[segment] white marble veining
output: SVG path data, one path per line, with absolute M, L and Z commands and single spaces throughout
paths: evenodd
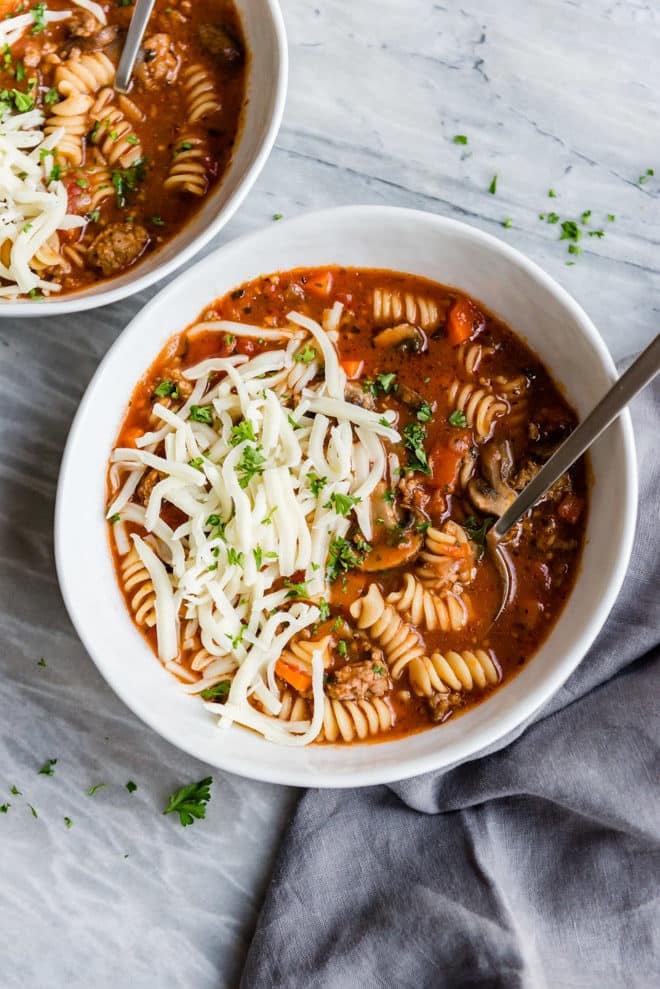
M 654 0 L 550 0 L 408 1 L 284 0 L 291 55 L 290 90 L 284 124 L 273 155 L 248 201 L 220 238 L 220 242 L 270 222 L 273 214 L 361 201 L 410 206 L 464 219 L 518 247 L 556 277 L 590 313 L 617 359 L 639 350 L 658 329 L 660 197 L 660 10 Z M 57 590 L 52 553 L 52 516 L 58 467 L 69 424 L 93 369 L 118 333 L 150 293 L 89 314 L 0 324 L 0 802 L 12 805 L 0 818 L 0 968 L 3 987 L 25 987 L 193 986 L 207 989 L 234 985 L 278 841 L 296 794 L 217 773 L 207 820 L 186 829 L 159 813 L 171 788 L 206 775 L 207 768 L 175 750 L 135 719 L 102 681 L 72 630 Z M 553 209 L 565 220 L 592 210 L 591 229 L 605 228 L 604 239 L 584 237 L 573 267 L 556 227 L 537 218 Z M 36 773 L 46 758 L 58 758 L 53 778 Z M 102 781 L 108 785 L 90 798 L 86 788 Z M 651 167 L 657 173 L 640 186 L 636 180 Z M 130 778 L 140 786 L 132 796 L 123 787 Z M 496 196 L 487 191 L 494 173 L 499 176 Z M 467 134 L 467 146 L 452 143 L 455 134 Z M 93 577 L 94 560 L 80 560 Z M 13 783 L 24 796 L 9 794 Z

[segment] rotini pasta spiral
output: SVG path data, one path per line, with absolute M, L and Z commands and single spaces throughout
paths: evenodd
M 39 248 L 33 257 L 30 264 L 31 268 L 40 275 L 47 271 L 59 268 L 65 271 L 71 270 L 66 259 L 63 255 L 60 245 L 60 240 L 56 231 Z
M 329 700 L 326 696 L 324 709 L 323 728 L 317 739 L 332 743 L 337 741 L 352 742 L 355 738 L 362 740 L 379 733 L 389 731 L 394 723 L 394 713 L 385 699 L 375 698 L 370 700 L 350 701 Z
M 441 314 L 435 302 L 420 295 L 416 295 L 409 292 L 401 292 L 384 289 L 375 289 L 373 295 L 373 312 L 374 320 L 377 325 L 382 325 L 390 323 L 398 323 L 404 320 L 411 324 L 416 325 L 427 331 L 435 330 L 439 325 L 441 320 Z
M 508 412 L 508 404 L 489 390 L 471 383 L 455 380 L 451 385 L 448 392 L 448 398 L 451 405 L 464 413 L 469 426 L 475 430 L 480 439 L 486 439 L 490 434 L 495 420 Z
M 492 383 L 496 390 L 509 403 L 509 411 L 505 421 L 505 426 L 512 439 L 522 439 L 526 437 L 529 419 L 529 411 L 527 394 L 528 380 L 523 374 L 510 378 L 500 376 L 493 378 Z
M 153 627 L 156 622 L 156 614 L 155 607 L 156 597 L 153 585 L 148 571 L 141 560 L 134 546 L 121 562 L 121 580 L 126 593 L 133 592 L 129 600 L 130 607 L 134 614 L 136 623 L 141 626 Z
M 384 651 L 392 677 L 398 678 L 411 660 L 425 654 L 425 646 L 418 633 L 406 622 L 401 617 L 395 607 L 385 601 L 377 585 L 373 582 L 365 595 L 354 601 L 350 608 L 351 615 L 357 620 L 358 628 L 368 631 L 371 636 L 375 638 Z
M 213 82 L 213 78 L 207 69 L 202 64 L 194 64 L 186 69 L 183 75 L 183 83 L 186 95 L 188 123 L 194 124 L 200 121 L 205 117 L 221 109 L 221 103 Z
M 494 353 L 494 348 L 472 341 L 466 341 L 458 347 L 457 356 L 458 360 L 464 368 L 467 374 L 471 376 L 475 375 L 483 359 Z
M 90 198 L 90 211 L 96 209 L 102 205 L 102 203 L 113 196 L 115 191 L 112 182 L 111 171 L 104 165 L 98 165 L 94 167 L 86 170 L 86 176 L 89 184 L 88 191 Z
M 84 53 L 77 58 L 71 57 L 57 66 L 54 77 L 55 85 L 61 95 L 67 97 L 77 94 L 93 95 L 102 87 L 111 85 L 115 75 L 115 66 L 104 52 Z
M 475 578 L 476 572 L 473 547 L 463 527 L 450 519 L 445 522 L 440 529 L 430 526 L 426 533 L 424 547 L 420 555 L 420 564 L 418 568 L 418 575 L 425 587 L 439 590 L 452 585 L 459 581 L 463 586 Z
M 310 716 L 309 706 L 308 701 L 292 690 L 288 689 L 282 694 L 281 701 L 282 706 L 278 715 L 278 719 L 286 721 L 304 721 L 309 720 Z
M 114 102 L 114 90 L 106 86 L 99 92 L 90 111 L 90 117 L 95 122 L 90 137 L 92 143 L 99 146 L 107 162 L 112 166 L 118 165 L 124 168 L 128 168 L 143 157 L 142 146 L 130 123 L 125 117 L 122 111 Z
M 168 176 L 164 183 L 164 189 L 169 191 L 184 192 L 200 197 L 205 195 L 208 187 L 208 177 L 207 158 L 208 152 L 207 143 L 204 137 L 191 131 L 182 133 L 175 146 Z
M 449 651 L 444 655 L 438 652 L 429 657 L 416 658 L 409 664 L 408 675 L 412 689 L 419 696 L 429 697 L 436 692 L 446 692 L 450 690 L 458 692 L 484 688 L 498 683 L 501 679 L 501 672 L 494 658 L 483 649 L 478 649 L 474 652 L 467 650 L 460 652 Z
M 58 139 L 57 148 L 57 157 L 77 167 L 83 162 L 83 138 L 88 129 L 88 115 L 93 103 L 93 97 L 85 93 L 73 93 L 69 97 L 51 107 L 50 115 L 45 126 L 45 135 L 49 136 L 55 131 L 62 128 L 65 133 Z
M 414 625 L 418 627 L 422 626 L 431 631 L 440 630 L 444 632 L 458 631 L 466 625 L 469 615 L 466 600 L 461 596 L 449 591 L 440 596 L 428 589 L 410 573 L 405 573 L 403 586 L 399 590 L 388 595 L 387 602 L 392 605 Z

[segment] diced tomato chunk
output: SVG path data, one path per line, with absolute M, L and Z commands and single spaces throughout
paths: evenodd
M 305 286 L 305 291 L 311 294 L 324 297 L 329 295 L 332 289 L 333 279 L 333 275 L 331 271 L 326 271 L 313 276 L 309 278 Z
M 462 459 L 469 447 L 469 432 L 451 439 L 444 444 L 439 444 L 434 447 L 429 458 L 429 464 L 431 475 L 427 483 L 431 487 L 438 488 L 450 492 L 454 490 L 458 479 L 458 475 Z
M 452 346 L 457 346 L 471 338 L 483 330 L 485 326 L 485 318 L 483 314 L 468 298 L 457 298 L 449 311 L 447 322 L 447 337 Z

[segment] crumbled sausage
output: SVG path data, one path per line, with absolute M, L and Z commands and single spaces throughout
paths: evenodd
M 66 24 L 68 33 L 71 37 L 80 38 L 88 38 L 94 35 L 99 29 L 101 25 L 97 19 L 91 12 L 81 9 L 77 9 L 70 14 Z
M 203 48 L 211 54 L 222 59 L 229 64 L 238 65 L 242 63 L 244 55 L 240 42 L 228 31 L 224 27 L 210 24 L 202 24 L 199 28 L 199 37 Z
M 451 712 L 461 701 L 461 694 L 453 692 L 438 692 L 431 695 L 428 700 L 431 717 L 434 722 L 441 722 L 445 720 Z
M 143 506 L 146 506 L 148 502 L 154 486 L 165 476 L 155 469 L 150 469 L 141 479 L 136 490 L 136 497 Z
M 326 686 L 326 693 L 330 698 L 345 701 L 353 701 L 360 700 L 370 697 L 380 697 L 386 694 L 392 688 L 387 668 L 381 659 L 381 662 L 367 661 L 354 664 L 348 664 L 334 673 L 331 680 Z
M 110 224 L 102 230 L 91 244 L 88 257 L 93 265 L 101 270 L 103 274 L 107 276 L 123 270 L 133 264 L 146 248 L 150 239 L 147 230 L 141 224 L 125 222 L 118 222 Z
M 165 33 L 158 33 L 145 40 L 143 47 L 143 58 L 135 70 L 136 76 L 147 89 L 157 89 L 163 84 L 171 84 L 176 80 L 181 62 L 169 34 Z
M 404 507 L 411 511 L 420 512 L 424 511 L 429 501 L 430 495 L 425 486 L 411 474 L 406 474 L 400 481 L 398 486 L 402 496 L 401 502 Z

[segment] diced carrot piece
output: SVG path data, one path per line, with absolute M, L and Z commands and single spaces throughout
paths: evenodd
M 332 289 L 333 279 L 333 275 L 331 271 L 326 271 L 312 277 L 308 280 L 305 286 L 305 290 L 312 294 L 320 296 L 328 296 Z
M 582 499 L 574 495 L 566 495 L 559 505 L 557 510 L 560 517 L 570 524 L 576 524 L 579 519 L 583 509 L 583 503 Z
M 312 684 L 312 679 L 309 673 L 291 665 L 284 660 L 280 658 L 275 665 L 275 672 L 292 687 L 299 692 L 303 693 L 309 690 Z
M 469 339 L 485 327 L 485 318 L 483 314 L 471 301 L 465 298 L 457 298 L 449 311 L 447 322 L 447 337 L 452 346 L 457 346 Z
M 429 464 L 431 475 L 428 481 L 429 486 L 451 492 L 455 488 L 462 459 L 468 445 L 468 441 L 466 437 L 464 440 L 455 441 L 449 445 L 439 445 L 434 447 L 429 458 Z
M 471 552 L 469 544 L 460 544 L 456 546 L 447 546 L 442 548 L 442 554 L 454 559 L 460 560 L 466 558 Z
M 343 360 L 341 365 L 346 374 L 347 378 L 350 380 L 354 380 L 360 377 L 361 375 L 364 364 L 364 360 Z

